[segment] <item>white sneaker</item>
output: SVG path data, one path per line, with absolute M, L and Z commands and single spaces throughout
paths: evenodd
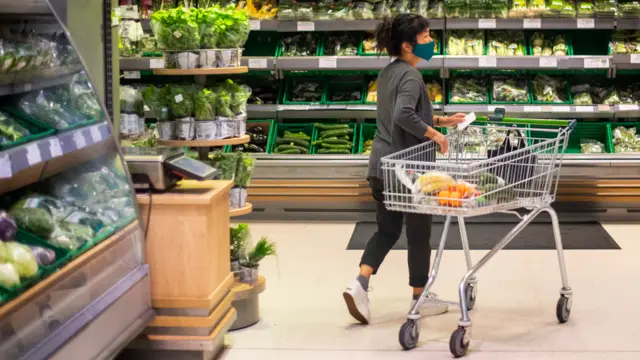
M 429 292 L 427 295 L 425 300 L 423 300 L 418 310 L 421 316 L 434 316 L 442 314 L 447 312 L 449 307 L 448 304 L 428 301 L 429 300 L 438 300 L 437 294 Z M 417 300 L 412 300 L 409 312 L 416 304 Z
M 362 324 L 369 324 L 370 320 L 370 304 L 367 292 L 357 280 L 354 280 L 352 284 L 347 288 L 343 295 L 345 301 L 348 309 L 351 315 Z

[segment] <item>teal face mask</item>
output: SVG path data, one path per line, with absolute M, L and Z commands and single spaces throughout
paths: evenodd
M 427 61 L 428 61 L 433 57 L 435 48 L 435 41 L 431 41 L 431 42 L 423 44 L 415 44 L 413 48 L 413 53 L 417 56 Z

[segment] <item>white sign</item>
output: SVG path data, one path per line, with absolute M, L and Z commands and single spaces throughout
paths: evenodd
M 29 165 L 33 165 L 42 162 L 40 150 L 37 143 L 33 143 L 26 146 L 26 153 L 27 161 Z
M 542 107 L 540 106 L 524 106 L 524 111 L 527 112 L 540 112 L 542 111 Z
M 26 83 L 22 86 L 24 87 L 24 91 L 31 91 L 32 89 L 32 84 L 30 83 Z
M 483 29 L 492 28 L 496 28 L 496 20 L 494 19 L 478 19 L 478 28 Z
M 593 106 L 576 106 L 575 109 L 578 112 L 595 112 L 595 110 Z
M 302 21 L 304 22 L 297 22 L 297 31 L 315 31 L 315 23 L 313 22 L 306 22 Z
M 174 97 L 176 98 L 174 98 L 176 103 L 179 103 L 183 101 L 184 100 L 182 94 L 179 94 Z
M 541 19 L 524 19 L 523 22 L 523 28 L 541 28 Z
M 310 106 L 308 105 L 284 105 L 278 108 L 280 109 L 277 110 L 285 110 L 304 111 L 309 110 Z
M 84 148 L 86 145 L 86 141 L 81 131 L 78 131 L 73 134 L 73 139 L 76 145 L 76 149 L 78 150 Z
M 267 67 L 267 59 L 248 59 L 248 66 L 249 68 L 262 69 L 266 69 Z
M 631 111 L 638 110 L 639 108 L 639 106 L 635 104 L 621 104 L 617 106 L 620 111 Z
M 499 107 L 494 105 L 489 105 L 487 108 L 488 112 L 494 113 L 496 108 Z
M 140 79 L 141 77 L 140 71 L 124 71 L 123 74 L 124 78 L 127 79 Z
M 556 68 L 558 65 L 558 59 L 555 57 L 541 57 L 539 60 L 539 67 L 544 68 Z
M 630 57 L 630 63 L 640 63 L 640 54 L 631 54 Z
M 605 57 L 600 57 L 602 58 L 585 58 L 584 61 L 584 67 L 585 69 L 590 68 L 608 68 L 609 66 L 609 59 Z
M 611 110 L 611 107 L 608 105 L 598 105 L 598 111 L 601 112 L 607 112 Z
M 9 154 L 4 153 L 6 154 L 0 154 L 0 178 L 12 178 L 11 161 L 9 155 Z
M 91 138 L 92 136 L 93 143 L 97 143 L 101 141 L 102 141 L 102 135 L 97 126 L 94 126 L 90 128 Z
M 51 156 L 51 158 L 57 157 L 62 155 L 63 153 L 61 144 L 59 139 L 57 138 L 53 138 L 49 140 L 49 145 Z
M 319 68 L 337 68 L 337 57 L 322 57 L 320 58 L 319 59 Z
M 571 112 L 571 110 L 570 106 L 553 106 L 552 111 L 555 112 L 562 112 L 564 113 Z
M 466 115 L 464 121 L 458 124 L 457 127 L 458 130 L 462 130 L 464 129 L 470 124 L 476 120 L 476 117 L 474 112 L 472 112 Z
M 160 58 L 153 58 L 155 59 L 150 59 L 150 68 L 153 69 L 160 68 L 164 68 L 165 66 L 165 64 L 164 59 Z
M 479 62 L 478 60 L 479 67 L 496 67 L 497 65 L 497 58 L 494 56 L 482 56 L 484 57 L 479 57 Z
M 250 20 L 250 30 L 260 30 L 261 28 L 261 21 L 259 20 Z
M 586 19 L 577 19 L 577 28 L 594 28 L 595 26 L 595 20 L 593 19 L 588 19 L 584 18 Z

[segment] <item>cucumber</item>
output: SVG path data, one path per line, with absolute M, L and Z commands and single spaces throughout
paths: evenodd
M 308 153 L 308 149 L 300 146 L 294 145 L 279 145 L 277 148 L 278 151 L 294 150 L 298 150 L 302 153 Z
M 324 130 L 343 129 L 348 129 L 350 125 L 346 124 L 329 124 L 315 123 L 314 126 L 319 129 Z
M 324 144 L 343 145 L 347 145 L 350 143 L 346 140 L 334 139 L 323 139 L 322 142 Z
M 297 133 L 293 133 L 289 131 L 285 131 L 283 137 L 288 138 L 295 138 L 302 139 L 308 141 L 312 138 L 308 135 L 302 132 Z
M 350 150 L 352 149 L 352 146 L 348 145 L 336 145 L 323 143 L 322 146 L 324 148 L 331 149 Z
M 292 149 L 288 150 L 285 150 L 277 152 L 275 153 L 282 154 L 301 154 L 300 150 L 298 149 Z
M 353 134 L 353 129 L 337 129 L 335 130 L 331 130 L 324 132 L 321 134 L 321 138 L 337 137 L 340 137 Z
M 336 149 L 319 149 L 318 152 L 318 154 L 350 154 L 350 151 L 346 150 Z
M 286 137 L 282 138 L 278 137 L 277 139 L 276 137 L 276 144 L 292 144 L 292 143 L 305 148 L 308 148 L 310 144 L 308 140 L 306 140 L 299 138 Z

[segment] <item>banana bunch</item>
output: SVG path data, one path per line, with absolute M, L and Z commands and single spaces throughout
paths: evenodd
M 375 103 L 377 103 L 377 79 L 371 81 L 368 86 L 368 91 L 367 95 L 366 102 Z
M 417 181 L 424 194 L 429 194 L 436 193 L 442 190 L 447 189 L 451 185 L 455 185 L 456 181 L 452 177 L 445 173 L 437 171 L 430 171 L 420 176 Z

